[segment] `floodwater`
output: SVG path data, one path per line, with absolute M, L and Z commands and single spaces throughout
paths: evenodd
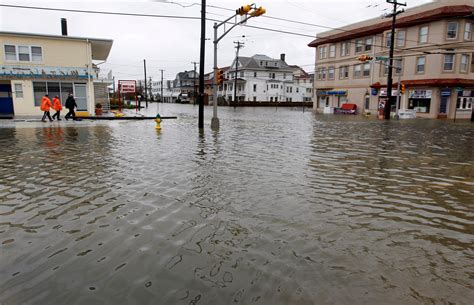
M 0 301 L 2 305 L 35 304 L 61 305 L 70 304 L 188 304 L 192 305 L 225 304 L 335 304 L 473 304 L 474 294 L 474 124 L 424 120 L 384 122 L 361 117 L 316 115 L 303 109 L 267 108 L 219 108 L 220 132 L 209 130 L 212 108 L 206 108 L 205 132 L 197 131 L 197 106 L 160 104 L 161 115 L 177 115 L 179 119 L 163 121 L 161 133 L 156 131 L 153 121 L 120 122 L 0 123 L 0 241 Z

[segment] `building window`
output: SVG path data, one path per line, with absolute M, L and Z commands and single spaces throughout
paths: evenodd
M 257 72 L 254 72 L 254 77 L 257 77 Z
M 240 73 L 240 77 L 244 77 L 244 72 L 242 70 Z
M 394 69 L 393 74 L 394 74 L 398 75 L 403 73 L 403 59 L 394 59 L 394 60 L 393 64 L 395 68 Z M 383 66 L 384 68 L 384 75 L 387 75 L 388 73 L 388 68 L 389 70 L 388 64 Z
M 373 41 L 372 38 L 369 38 L 365 39 L 365 51 L 371 51 L 372 49 L 372 45 Z
M 326 78 L 326 68 L 319 68 L 318 71 L 318 80 L 325 80 Z
M 386 35 L 385 47 L 386 46 L 388 48 L 390 48 L 391 44 L 391 32 L 388 32 Z
M 347 56 L 350 55 L 350 46 L 349 42 L 344 42 L 342 43 L 341 44 L 341 57 Z
M 15 92 L 16 99 L 17 98 L 23 98 L 23 91 L 22 84 L 14 84 Z
M 467 22 L 465 25 L 464 38 L 464 40 L 471 41 L 472 39 L 472 23 Z
M 459 97 L 457 100 L 457 109 L 461 110 L 465 110 L 472 109 L 472 105 L 474 102 L 474 98 L 464 97 Z
M 422 26 L 424 27 L 420 27 L 419 32 L 419 43 L 426 43 L 428 42 L 428 38 L 429 28 L 428 26 Z
M 253 101 L 256 102 L 257 100 L 256 96 L 253 96 Z
M 349 66 L 341 66 L 339 69 L 339 78 L 341 79 L 345 79 L 349 77 Z
M 296 93 L 299 93 L 299 89 L 300 88 L 296 87 Z
M 335 68 L 333 67 L 329 67 L 328 70 L 328 79 L 330 80 L 334 80 L 335 76 Z
M 359 77 L 361 76 L 362 66 L 361 64 L 358 64 L 354 66 L 354 77 Z
M 5 60 L 15 61 L 17 60 L 16 47 L 15 45 L 4 45 L 5 56 Z
M 396 35 L 396 41 L 397 39 L 396 46 L 401 47 L 405 46 L 406 32 L 404 31 L 398 31 Z
M 363 66 L 363 76 L 370 76 L 370 63 L 365 63 Z
M 256 92 L 257 90 L 257 86 L 255 83 L 253 86 L 253 92 Z
M 330 45 L 329 48 L 329 56 L 330 58 L 334 58 L 336 55 L 336 45 Z
M 444 61 L 443 70 L 446 71 L 453 71 L 454 69 L 454 59 L 455 55 L 453 54 L 448 54 L 444 55 Z
M 423 74 L 425 71 L 426 58 L 423 56 L 424 57 L 419 57 L 417 58 L 416 73 L 421 74 Z
M 286 79 L 286 73 L 283 74 L 283 79 Z
M 327 47 L 325 46 L 321 47 L 320 46 L 319 53 L 320 51 L 319 55 L 319 59 L 325 59 L 327 56 Z
M 458 27 L 458 23 L 456 22 L 449 22 L 447 25 L 447 34 L 446 39 L 457 39 Z
M 273 102 L 273 97 L 270 97 L 270 102 Z
M 363 50 L 363 40 L 361 39 L 356 39 L 355 42 L 355 52 L 358 53 L 362 52 Z
M 469 61 L 470 57 L 468 54 L 462 54 L 461 57 L 460 68 L 460 72 L 468 72 L 469 65 Z

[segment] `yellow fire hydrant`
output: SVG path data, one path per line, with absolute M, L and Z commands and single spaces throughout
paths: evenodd
M 160 114 L 157 114 L 156 117 L 155 121 L 156 123 L 156 128 L 157 130 L 161 130 L 161 118 Z

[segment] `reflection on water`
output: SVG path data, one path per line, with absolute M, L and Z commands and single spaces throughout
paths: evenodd
M 153 122 L 70 123 L 35 127 L 26 125 L 0 129 L 0 298 L 1 304 L 402 304 L 470 304 L 474 298 L 473 267 L 474 129 L 472 125 L 428 120 L 382 122 L 357 117 L 317 116 L 299 109 L 220 109 L 221 131 L 197 132 L 197 106 L 161 105 L 161 115 L 179 115 L 179 120 L 163 122 L 161 132 L 156 132 Z

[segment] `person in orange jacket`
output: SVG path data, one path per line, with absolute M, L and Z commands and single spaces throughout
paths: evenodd
M 52 106 L 51 100 L 49 98 L 48 94 L 45 94 L 42 99 L 41 101 L 41 105 L 40 107 L 41 111 L 45 111 L 44 112 L 42 120 L 43 122 L 47 122 L 46 121 L 45 119 L 47 115 L 50 121 L 53 121 L 50 114 L 50 109 Z
M 60 120 L 60 112 L 62 109 L 61 100 L 60 102 L 59 96 L 56 95 L 53 100 L 53 104 L 52 108 L 56 110 L 56 112 L 52 117 L 54 121 L 55 116 L 59 122 Z

